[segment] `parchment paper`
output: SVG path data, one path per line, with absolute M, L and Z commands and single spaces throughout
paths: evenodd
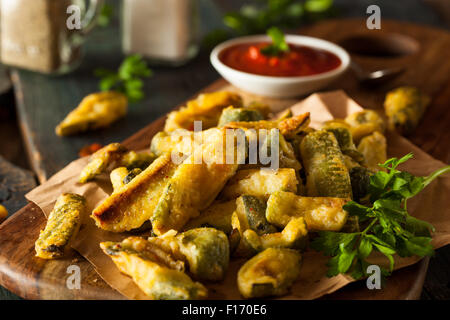
M 82 227 L 73 245 L 75 249 L 91 263 L 102 278 L 112 287 L 128 298 L 133 299 L 147 299 L 146 295 L 135 285 L 131 278 L 120 273 L 111 260 L 100 250 L 99 243 L 103 241 L 119 241 L 131 234 L 116 234 L 98 229 L 90 218 L 86 216 Z M 26 195 L 27 199 L 38 205 L 47 217 L 51 210 L 57 197 L 64 192 L 73 192 L 86 196 L 88 203 L 89 212 L 109 195 L 111 188 L 106 175 L 98 181 L 81 185 L 77 183 L 78 175 L 89 159 L 83 158 L 71 163 L 49 180 Z M 436 249 L 450 243 L 450 175 L 436 179 L 418 195 L 408 202 L 408 208 L 411 214 L 418 218 L 425 220 L 433 224 L 436 229 L 432 243 Z M 352 277 L 341 275 L 331 278 L 326 277 L 326 263 L 328 258 L 317 252 L 310 250 L 303 254 L 303 263 L 300 277 L 293 287 L 290 294 L 280 299 L 314 299 L 333 292 L 353 281 Z M 306 112 L 311 112 L 311 126 L 318 127 L 322 122 L 336 118 L 343 118 L 347 115 L 362 109 L 357 103 L 352 100 L 342 91 L 334 91 L 325 93 L 314 94 L 291 107 L 294 115 Z M 415 175 L 425 176 L 446 164 L 433 158 L 411 143 L 406 139 L 392 132 L 387 132 L 388 148 L 388 157 L 400 157 L 410 152 L 414 152 L 414 158 L 401 166 L 401 170 L 406 170 Z M 209 290 L 209 298 L 216 299 L 241 299 L 236 284 L 236 273 L 244 261 L 232 261 L 225 280 L 218 283 L 206 284 Z M 404 258 L 395 257 L 395 270 L 413 264 L 420 260 L 416 257 Z M 381 265 L 387 265 L 387 261 L 381 256 L 375 256 L 372 262 Z

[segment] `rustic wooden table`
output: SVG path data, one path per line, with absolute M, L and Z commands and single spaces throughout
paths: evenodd
M 130 106 L 128 116 L 107 129 L 68 138 L 60 138 L 54 134 L 54 128 L 68 112 L 74 108 L 85 95 L 98 89 L 98 81 L 93 75 L 93 70 L 98 67 L 117 68 L 123 58 L 120 52 L 120 44 L 118 18 L 109 27 L 96 29 L 86 42 L 86 52 L 82 65 L 73 73 L 60 77 L 49 77 L 25 71 L 11 70 L 11 77 L 15 94 L 18 121 L 31 168 L 36 175 L 38 181 L 42 182 L 70 162 L 78 157 L 78 152 L 83 146 L 96 142 L 102 144 L 123 140 L 143 127 L 218 78 L 217 74 L 209 64 L 208 50 L 203 50 L 196 58 L 187 65 L 177 68 L 153 67 L 155 76 L 145 82 L 146 97 L 144 101 Z M 439 249 L 436 256 L 431 260 L 429 270 L 422 295 L 422 299 L 450 299 L 450 275 L 448 269 L 450 258 L 450 247 Z M 446 27 L 445 23 L 437 17 L 436 13 L 420 1 L 403 0 L 395 3 L 402 2 L 406 7 L 388 5 L 385 1 L 371 1 L 382 8 L 383 17 L 396 18 Z M 214 3 L 208 0 L 202 0 L 202 23 L 205 31 L 219 25 L 221 13 L 217 3 L 223 9 L 235 8 L 239 1 L 218 0 Z M 364 1 L 357 5 L 348 0 L 336 0 L 341 9 L 341 16 L 365 15 Z M 0 288 L 0 299 L 14 297 Z M 0 131 L 0 142 L 10 138 Z M 21 166 L 26 165 L 16 155 L 11 161 L 17 160 Z M 4 152 L 5 143 L 2 142 L 0 154 Z M 15 121 L 12 115 L 6 122 Z M 30 189 L 34 184 L 28 180 Z M 11 128 L 8 135 L 15 129 Z

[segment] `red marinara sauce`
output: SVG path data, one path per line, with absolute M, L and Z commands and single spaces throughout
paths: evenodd
M 226 65 L 234 69 L 245 72 L 260 75 L 280 77 L 290 77 L 314 75 L 326 72 L 338 68 L 341 64 L 341 60 L 334 54 L 328 51 L 307 46 L 301 46 L 289 44 L 290 52 L 283 53 L 279 56 L 267 56 L 261 53 L 260 49 L 271 44 L 265 43 L 258 43 L 238 44 L 225 49 L 219 54 L 220 61 Z

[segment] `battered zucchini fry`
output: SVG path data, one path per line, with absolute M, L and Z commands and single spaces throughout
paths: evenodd
M 189 272 L 193 274 L 195 278 L 200 280 L 215 281 L 221 280 L 223 279 L 228 268 L 230 253 L 228 239 L 224 232 L 211 228 L 197 228 L 182 233 L 177 236 L 177 239 L 180 247 L 180 251 L 185 257 L 188 263 L 189 268 Z
M 124 178 L 123 183 L 126 184 L 127 184 L 142 172 L 142 170 L 138 168 L 136 168 L 129 171 L 129 172 Z
M 218 91 L 220 92 L 208 93 L 199 95 L 195 100 L 188 101 L 187 106 L 179 109 L 181 110 L 170 112 L 165 124 L 164 131 L 172 131 L 178 129 L 194 130 L 194 121 L 202 121 L 202 128 L 206 129 L 217 126 L 222 110 L 228 106 L 241 107 L 242 105 L 242 98 L 237 94 L 225 91 Z
M 267 203 L 266 216 L 268 222 L 278 227 L 285 227 L 294 217 L 304 217 L 308 230 L 339 231 L 345 224 L 347 220 L 348 214 L 342 207 L 347 201 L 347 199 L 326 197 L 308 197 L 298 196 L 292 193 L 279 191 L 271 195 Z
M 296 157 L 295 153 L 291 144 L 291 143 L 287 142 L 284 137 L 283 135 L 279 135 L 279 162 L 280 168 L 292 168 L 297 171 L 301 169 L 303 167 L 302 166 Z M 299 175 L 297 176 L 297 178 L 301 183 Z M 271 134 L 274 134 L 274 131 L 271 131 Z M 271 137 L 268 141 L 269 143 L 269 140 L 273 138 Z
M 180 152 L 186 155 L 190 155 L 195 149 L 208 144 L 214 143 L 223 137 L 223 130 L 214 128 L 195 133 L 191 131 L 183 129 L 179 129 L 168 132 L 158 132 L 152 139 L 150 148 L 152 153 L 159 156 L 160 155 L 167 152 L 176 151 Z
M 119 143 L 112 143 L 97 151 L 91 155 L 89 163 L 84 167 L 80 175 L 79 182 L 81 183 L 85 183 L 93 179 L 97 176 L 107 171 L 108 167 L 109 167 L 115 162 L 119 160 L 128 150 Z
M 129 182 L 117 190 L 97 207 L 93 210 L 92 217 L 95 221 L 98 227 L 108 231 L 119 232 L 127 231 L 141 227 L 144 223 L 151 218 L 165 187 L 168 185 L 170 178 L 174 173 L 178 165 L 171 161 L 171 154 L 167 153 L 158 158 L 148 167 L 144 171 Z
M 357 143 L 364 137 L 371 134 L 376 131 L 384 133 L 386 126 L 383 119 L 378 115 L 378 113 L 372 110 L 365 110 L 353 113 L 347 116 L 345 120 L 351 127 L 350 128 L 353 138 L 353 140 Z
M 268 248 L 247 261 L 241 268 L 238 273 L 237 280 L 239 291 L 244 298 L 259 298 L 271 296 L 278 296 L 286 294 L 299 275 L 302 257 L 298 251 L 292 249 L 274 248 Z
M 121 187 L 126 184 L 124 181 L 125 177 L 129 174 L 129 170 L 125 167 L 121 167 L 114 169 L 110 174 L 110 178 L 114 192 L 120 189 L 120 187 Z
M 137 153 L 133 151 L 130 151 L 119 143 L 111 143 L 92 154 L 89 162 L 81 172 L 79 180 L 80 183 L 85 183 L 93 179 L 99 175 L 113 169 L 114 168 L 123 166 L 130 170 L 136 168 L 144 169 L 152 163 L 156 157 L 152 154 L 146 153 Z
M 77 108 L 69 113 L 65 119 L 56 127 L 56 134 L 60 136 L 66 136 L 90 130 L 106 127 L 120 118 L 124 116 L 127 112 L 128 101 L 126 96 L 121 93 L 113 91 L 106 92 L 103 92 L 91 94 L 85 97 Z
M 247 108 L 236 108 L 231 106 L 223 110 L 218 123 L 218 127 L 222 127 L 228 123 L 233 122 L 242 122 L 259 121 L 264 119 L 264 116 L 258 110 Z
M 229 264 L 229 245 L 227 236 L 222 231 L 211 228 L 196 228 L 184 232 L 177 235 L 175 230 L 170 230 L 161 236 L 148 238 L 148 241 L 162 250 L 168 252 L 179 260 L 187 263 L 187 268 L 192 275 L 197 279 L 201 280 L 214 281 L 221 280 L 224 276 Z
M 347 198 L 351 200 L 352 193 L 349 173 L 344 161 L 344 158 L 337 141 L 333 134 L 325 130 L 319 130 L 308 134 L 302 141 L 300 147 L 303 164 L 305 167 L 307 184 L 306 182 L 308 196 L 333 197 Z
M 138 237 L 130 237 L 119 243 L 111 242 L 102 242 L 100 245 L 103 251 L 111 258 L 122 273 L 129 275 L 144 293 L 153 299 L 169 300 L 190 299 L 201 299 L 207 297 L 207 289 L 201 284 L 193 281 L 183 272 L 184 268 L 184 263 L 175 259 L 175 258 L 150 242 Z
M 241 150 L 238 139 L 233 149 L 235 160 L 231 165 L 226 163 L 227 152 L 225 140 L 226 132 L 224 129 L 220 129 L 221 134 L 217 140 L 202 146 L 200 163 L 195 163 L 197 158 L 196 154 L 192 154 L 178 167 L 165 188 L 159 202 L 151 219 L 154 232 L 159 236 L 171 229 L 177 230 L 181 230 L 189 220 L 199 215 L 200 211 L 208 207 L 216 197 L 226 183 L 235 173 L 240 163 L 244 163 L 245 154 L 238 151 Z
M 377 165 L 385 162 L 387 158 L 387 146 L 386 139 L 382 133 L 375 132 L 368 136 L 364 137 L 361 141 L 358 146 L 358 151 L 363 154 L 365 159 L 364 163 L 367 168 L 376 172 L 383 169 Z
M 245 242 L 256 251 L 260 252 L 268 248 L 287 248 L 303 250 L 306 247 L 308 231 L 303 216 L 291 219 L 282 232 L 264 234 L 260 236 L 252 229 L 247 229 L 243 234 Z
M 153 136 L 150 147 L 151 152 L 158 156 L 164 153 L 174 150 L 178 151 L 184 154 L 190 154 L 194 145 L 194 132 L 184 129 L 178 129 L 173 131 L 167 132 L 162 131 Z
M 329 120 L 324 122 L 323 124 L 323 128 L 345 128 L 350 130 L 351 128 L 351 127 L 350 123 L 343 119 L 340 119 L 336 118 L 338 119 Z M 355 112 L 354 114 L 356 114 Z
M 279 121 L 278 128 L 279 128 L 282 135 L 287 139 L 293 138 L 294 136 L 303 131 L 309 126 L 310 122 L 310 113 L 308 112 L 303 114 L 283 119 Z
M 138 175 L 142 172 L 142 170 L 138 168 L 133 169 L 130 171 L 125 167 L 120 167 L 113 170 L 110 175 L 110 179 L 113 187 L 113 191 L 116 191 L 120 189 L 120 188 L 128 183 Z
M 86 209 L 86 200 L 81 196 L 76 194 L 66 193 L 58 197 L 54 207 L 50 214 L 45 228 L 40 234 L 35 244 L 36 256 L 45 259 L 52 259 L 62 257 L 68 248 L 70 242 L 76 235 L 80 227 L 82 216 Z
M 235 199 L 242 195 L 248 195 L 265 198 L 266 199 L 273 193 L 277 191 L 286 191 L 297 192 L 297 187 L 298 183 L 295 170 L 291 168 L 283 168 L 276 170 L 260 169 L 255 169 L 239 170 L 230 180 L 222 191 L 221 196 L 227 199 Z
M 268 222 L 265 216 L 266 206 L 265 202 L 260 199 L 256 197 L 247 195 L 243 195 L 236 200 L 237 208 L 235 212 L 237 219 L 232 218 L 233 228 L 239 229 L 242 234 L 246 229 L 251 229 L 257 232 L 258 235 L 262 235 L 268 233 L 273 233 L 277 231 L 276 228 L 269 223 Z M 239 223 L 234 224 L 235 220 Z
M 222 231 L 228 234 L 232 231 L 231 221 L 231 217 L 233 213 L 236 209 L 236 202 L 234 199 L 229 201 L 221 203 L 220 202 L 216 202 L 201 212 L 200 216 L 193 219 L 188 222 L 184 229 L 187 230 L 200 227 L 212 227 Z
M 297 171 L 301 169 L 302 167 L 295 155 L 294 149 L 291 144 L 285 140 L 284 136 L 280 133 L 279 129 L 261 130 L 245 130 L 250 148 L 254 145 L 258 146 L 259 162 L 256 163 L 260 166 L 266 167 L 270 165 L 273 169 L 274 162 L 278 162 L 278 167 L 274 169 L 283 168 L 292 168 Z M 261 154 L 266 155 L 273 162 L 269 163 L 262 163 Z M 272 149 L 275 145 L 279 154 L 273 153 Z M 251 162 L 249 157 L 249 164 Z M 298 175 L 296 179 L 299 179 Z M 278 141 L 278 144 L 275 142 Z
M 150 153 L 143 152 L 137 153 L 134 151 L 129 151 L 122 156 L 120 160 L 120 165 L 123 166 L 127 167 L 129 170 L 137 168 L 143 170 L 149 166 L 156 158 L 156 156 Z
M 358 152 L 352 138 L 350 131 L 346 128 L 341 127 L 339 128 L 329 128 L 325 127 L 325 130 L 333 133 L 337 141 L 338 141 L 339 147 L 344 156 L 350 157 L 354 162 L 361 163 L 365 160 L 362 154 Z
M 256 197 L 247 195 L 243 195 L 236 200 L 237 207 L 231 218 L 232 228 L 237 231 L 231 233 L 231 240 L 233 249 L 233 255 L 240 257 L 249 257 L 255 254 L 257 251 L 245 241 L 244 232 L 249 229 L 255 231 L 257 235 L 261 235 L 269 233 L 273 233 L 278 232 L 276 228 L 268 222 L 265 216 L 266 205 L 264 201 Z
M 267 120 L 244 122 L 231 122 L 226 124 L 225 127 L 226 128 L 254 129 L 256 130 L 261 129 L 271 130 L 272 129 L 279 129 L 281 134 L 287 138 L 293 137 L 294 136 L 308 127 L 310 122 L 310 112 L 303 114 L 287 118 L 284 118 L 276 120 Z
M 385 112 L 388 118 L 388 125 L 392 130 L 396 130 L 403 135 L 408 135 L 412 133 L 419 123 L 430 101 L 430 97 L 420 92 L 417 88 L 411 87 L 400 87 L 389 92 L 386 96 L 384 104 Z

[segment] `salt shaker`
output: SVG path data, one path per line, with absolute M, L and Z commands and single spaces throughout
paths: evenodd
M 122 43 L 124 54 L 139 54 L 149 59 L 151 64 L 175 65 L 179 65 L 183 64 L 196 55 L 198 50 L 199 15 L 197 0 L 124 0 L 122 6 Z

